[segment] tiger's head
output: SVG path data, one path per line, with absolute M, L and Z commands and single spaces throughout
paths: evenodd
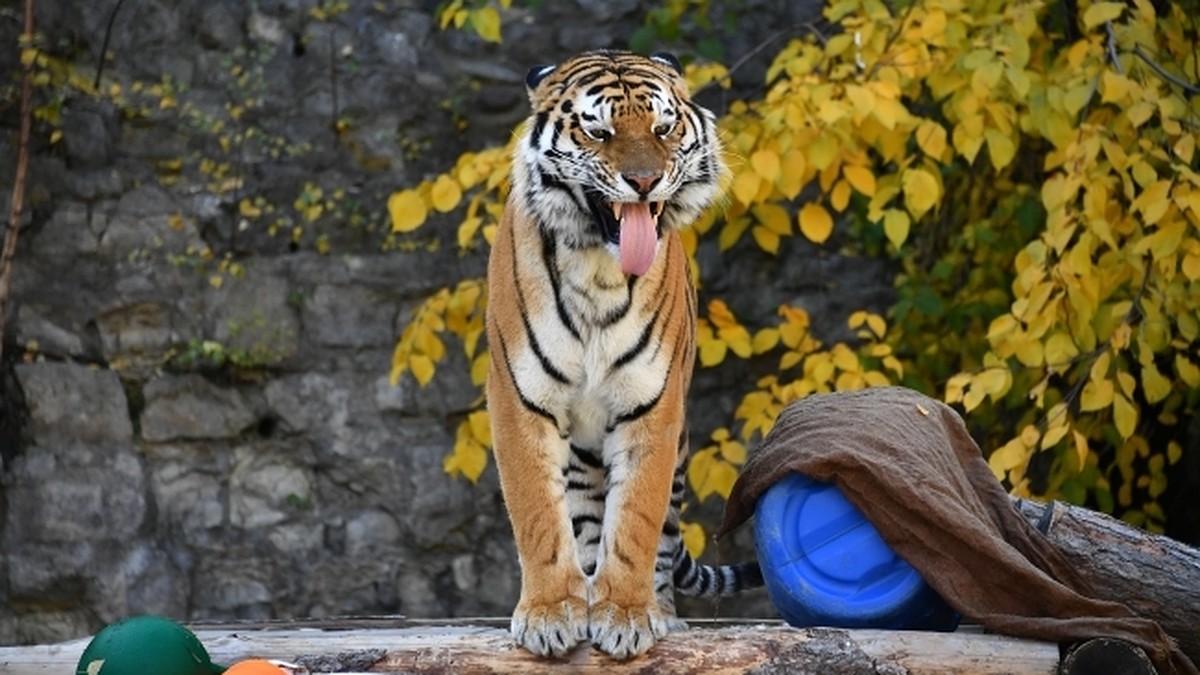
M 514 156 L 514 194 L 537 221 L 570 248 L 605 246 L 617 256 L 625 273 L 641 276 L 652 265 L 663 230 L 691 224 L 717 195 L 724 170 L 713 114 L 691 101 L 679 62 L 671 54 L 659 53 L 648 57 L 621 51 L 586 52 L 557 66 L 538 66 L 525 77 L 533 112 Z

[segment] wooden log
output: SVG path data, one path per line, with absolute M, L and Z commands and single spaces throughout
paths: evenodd
M 777 622 L 692 621 L 693 628 L 670 635 L 645 655 L 627 662 L 616 662 L 585 644 L 560 661 L 540 660 L 513 645 L 504 626 L 507 620 L 474 623 L 390 621 L 394 627 L 314 628 L 294 626 L 256 629 L 249 625 L 218 628 L 191 626 L 217 663 L 230 664 L 250 658 L 280 659 L 305 666 L 315 673 L 458 673 L 465 675 L 488 673 L 602 673 L 606 675 L 641 672 L 664 673 L 744 673 L 752 670 L 759 675 L 821 673 L 904 673 L 937 675 L 1000 674 L 1052 675 L 1057 672 L 1060 654 L 1056 644 L 992 635 L 969 629 L 946 633 L 816 628 L 796 629 Z M 60 675 L 74 668 L 88 640 L 82 639 L 56 645 L 0 648 L 0 672 L 12 675 Z
M 1180 648 L 1193 662 L 1200 663 L 1200 550 L 1166 537 L 1147 532 L 1107 515 L 1087 509 L 1056 502 L 1046 505 L 1026 500 L 1014 499 L 1016 507 L 1036 527 L 1043 532 L 1092 585 L 1099 598 L 1123 603 L 1141 616 L 1154 620 L 1178 642 Z
M 1157 671 L 1146 654 L 1141 648 L 1122 641 L 1106 638 L 1098 638 L 1083 642 L 1070 650 L 1063 659 L 1060 668 L 1060 675 L 1111 675 L 1116 672 L 1122 675 L 1156 675 Z

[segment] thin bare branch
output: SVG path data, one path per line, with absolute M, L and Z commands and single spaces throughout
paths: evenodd
M 1176 76 L 1168 71 L 1155 61 L 1144 51 L 1140 45 L 1134 46 L 1134 53 L 1163 78 L 1187 92 L 1194 95 L 1200 94 L 1200 86 L 1192 84 Z
M 29 138 L 31 133 L 34 61 L 22 57 L 22 76 L 20 126 L 16 169 L 8 219 L 8 231 L 0 251 L 0 363 L 3 363 L 3 344 L 13 261 L 24 207 L 24 198 L 29 150 Z M 24 30 L 20 42 L 21 50 L 32 48 L 34 39 L 34 0 L 26 0 Z
M 1124 70 L 1119 58 L 1116 46 L 1116 37 L 1112 22 L 1107 20 L 1106 25 L 1107 39 L 1106 44 L 1108 56 L 1114 68 L 1119 74 L 1124 75 Z
M 97 69 L 94 81 L 94 89 L 98 90 L 100 86 L 108 49 L 116 17 L 124 1 L 125 0 L 117 0 L 109 16 L 105 32 L 97 65 Z

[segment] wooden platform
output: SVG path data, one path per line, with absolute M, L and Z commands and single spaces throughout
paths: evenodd
M 988 634 L 969 627 L 953 633 L 942 633 L 818 628 L 796 629 L 776 621 L 691 620 L 691 629 L 671 635 L 643 657 L 618 663 L 586 645 L 573 651 L 565 661 L 542 661 L 513 646 L 507 634 L 507 619 L 428 621 L 386 617 L 247 624 L 195 624 L 191 626 L 216 663 L 228 665 L 248 658 L 273 658 L 299 663 L 315 673 L 570 673 L 742 673 L 752 670 L 759 674 L 848 673 L 872 672 L 957 675 L 976 674 L 1052 675 L 1060 665 L 1058 645 Z M 51 645 L 0 647 L 0 672 L 9 675 L 59 675 L 72 672 L 89 638 Z

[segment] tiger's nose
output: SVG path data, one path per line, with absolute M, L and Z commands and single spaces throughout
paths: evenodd
M 649 171 L 640 171 L 638 172 L 625 172 L 621 174 L 623 179 L 641 195 L 644 196 L 650 192 L 659 182 L 663 175 L 661 172 Z

